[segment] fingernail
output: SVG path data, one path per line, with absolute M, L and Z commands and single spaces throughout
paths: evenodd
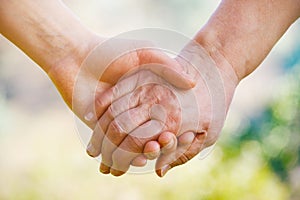
M 90 112 L 84 116 L 84 119 L 87 121 L 91 121 L 94 117 L 94 116 L 93 112 Z
M 94 154 L 95 150 L 94 146 L 90 143 L 89 143 L 86 150 L 88 154 L 89 155 L 93 157 L 93 152 Z
M 110 171 L 110 173 L 114 176 L 119 177 L 117 176 L 121 176 L 126 173 L 118 170 L 116 170 L 111 168 Z
M 146 155 L 149 160 L 153 160 L 157 158 L 158 157 L 160 152 L 158 151 L 154 152 L 150 152 L 146 154 Z
M 106 166 L 105 164 L 101 163 L 100 168 L 100 172 L 104 174 L 109 174 L 110 172 L 110 167 Z
M 167 150 L 172 148 L 175 142 L 173 138 L 172 139 L 164 148 Z
M 163 177 L 168 171 L 171 167 L 168 165 L 166 165 L 162 167 L 161 170 L 161 177 Z

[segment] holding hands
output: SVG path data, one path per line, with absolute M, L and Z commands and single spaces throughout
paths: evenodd
M 20 1 L 16 0 L 2 0 L 0 4 L 0 33 L 16 45 L 42 68 L 53 82 L 69 107 L 93 132 L 87 150 L 88 154 L 93 157 L 102 156 L 100 171 L 118 176 L 127 172 L 130 166 L 144 166 L 148 159 L 157 159 L 155 169 L 158 176 L 164 176 L 169 169 L 187 162 L 205 148 L 215 143 L 222 128 L 236 87 L 241 80 L 257 68 L 285 32 L 300 16 L 300 0 L 286 0 L 268 1 L 264 0 L 244 1 L 223 0 L 208 22 L 185 47 L 172 58 L 149 42 L 145 41 L 125 39 L 105 39 L 88 30 L 61 1 L 37 0 Z M 165 37 L 166 43 L 175 45 L 182 44 L 175 38 Z M 153 35 L 165 34 L 160 32 Z
M 115 85 L 103 92 L 96 91 L 94 105 L 87 111 L 86 118 L 89 122 L 96 124 L 87 149 L 88 154 L 95 157 L 101 154 L 103 158 L 99 169 L 103 173 L 110 173 L 117 176 L 122 175 L 129 169 L 130 165 L 141 166 L 145 164 L 147 159 L 154 159 L 158 157 L 156 164 L 156 172 L 161 177 L 172 167 L 185 163 L 199 153 L 202 149 L 211 145 L 215 142 L 224 122 L 226 112 L 230 102 L 226 104 L 225 93 L 232 94 L 235 87 L 224 76 L 210 57 L 201 46 L 191 41 L 175 59 L 168 58 L 168 62 L 164 62 L 160 59 L 147 60 L 147 64 L 143 62 L 120 79 Z M 159 50 L 153 48 L 147 51 L 154 55 L 160 55 L 160 58 L 167 57 Z M 194 88 L 189 89 L 183 89 L 175 86 L 186 85 Z M 120 63 L 117 58 L 113 63 Z M 105 49 L 100 45 L 99 49 Z

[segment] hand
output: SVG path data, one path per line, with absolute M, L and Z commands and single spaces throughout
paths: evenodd
M 101 38 L 96 38 L 94 44 L 90 49 L 91 53 L 82 61 L 77 63 L 83 63 L 80 65 L 73 63 L 63 63 L 49 71 L 49 75 L 52 79 L 66 102 L 78 117 L 86 123 L 89 127 L 93 129 L 95 128 L 95 124 L 90 121 L 89 116 L 84 116 L 85 112 L 89 106 L 95 90 L 100 93 L 111 87 L 120 77 L 128 71 L 147 63 L 156 63 L 160 65 L 160 67 L 150 69 L 155 73 L 160 74 L 177 86 L 177 87 L 188 88 L 193 86 L 193 80 L 188 75 L 184 76 L 181 76 L 182 72 L 181 66 L 162 52 L 149 49 L 142 49 L 148 47 L 153 47 L 153 45 L 146 41 L 139 41 L 115 39 L 110 39 L 105 41 Z M 146 160 L 137 159 L 136 165 Z M 130 52 L 125 54 L 124 52 Z
M 206 68 L 202 67 L 201 76 L 194 74 L 194 77 L 198 77 L 196 87 L 188 91 L 183 91 L 171 86 L 155 74 L 145 70 L 140 71 L 122 80 L 115 86 L 96 98 L 96 107 L 98 116 L 102 116 L 99 121 L 98 129 L 94 132 L 90 144 L 94 150 L 93 155 L 97 155 L 102 153 L 102 158 L 101 171 L 105 173 L 111 173 L 115 175 L 120 175 L 127 171 L 130 164 L 135 157 L 139 157 L 143 150 L 144 145 L 149 141 L 158 139 L 160 133 L 164 131 L 170 131 L 178 135 L 183 133 L 192 131 L 199 134 L 193 142 L 192 146 L 187 148 L 185 144 L 185 151 L 180 147 L 175 153 L 162 155 L 157 162 L 156 170 L 165 169 L 179 164 L 190 159 L 198 153 L 201 149 L 214 143 L 223 125 L 225 114 L 230 103 L 235 86 L 235 84 L 230 84 L 229 75 L 223 72 L 220 78 L 218 73 L 225 67 L 219 68 L 214 75 L 212 72 L 215 65 L 203 49 L 197 45 L 189 44 L 182 52 L 181 56 L 189 59 L 191 63 L 186 62 L 182 57 L 177 58 L 177 62 L 186 68 L 187 65 L 193 64 L 197 66 L 206 66 Z M 215 80 L 210 80 L 206 78 L 212 75 L 216 76 Z M 226 100 L 225 98 L 224 89 L 226 89 Z M 190 66 L 189 71 L 194 71 Z M 223 89 L 222 80 L 225 86 Z M 185 155 L 185 159 L 181 158 Z
M 194 82 L 190 76 L 172 59 L 163 53 L 157 50 L 145 49 L 153 46 L 149 41 L 141 41 L 114 39 L 108 39 L 106 40 L 97 36 L 89 47 L 89 52 L 83 57 L 84 59 L 74 62 L 61 62 L 56 66 L 47 71 L 49 76 L 55 84 L 65 101 L 78 116 L 81 119 L 90 124 L 89 120 L 85 120 L 85 112 L 89 106 L 95 90 L 99 93 L 103 92 L 116 82 L 123 75 L 129 71 L 144 64 L 151 63 L 158 63 L 161 67 L 151 69 L 151 71 L 161 75 L 178 87 L 185 88 L 190 88 L 194 86 Z
M 178 137 L 178 145 L 176 151 L 168 151 L 162 153 L 156 163 L 156 172 L 158 176 L 162 177 L 172 168 L 187 162 L 199 153 L 203 149 L 212 145 L 215 143 L 222 128 L 236 87 L 239 82 L 238 76 L 233 68 L 225 58 L 222 53 L 216 50 L 209 56 L 203 48 L 197 42 L 191 42 L 182 50 L 181 55 L 187 62 L 179 58 L 177 58 L 179 62 L 186 66 L 191 64 L 200 69 L 202 75 L 209 77 L 211 73 L 217 75 L 208 71 L 215 69 L 208 63 L 210 63 L 215 66 L 218 71 L 219 75 L 215 76 L 211 76 L 212 80 L 206 78 L 206 83 L 208 83 L 212 102 L 214 106 L 212 115 L 214 116 L 210 122 L 209 129 L 207 132 L 208 137 L 204 142 L 203 136 L 192 132 L 185 133 Z M 219 78 L 222 80 L 223 92 L 219 90 L 220 85 Z M 224 109 L 218 108 L 217 107 L 224 105 Z M 219 92 L 224 95 L 218 95 Z M 211 47 L 206 46 L 209 50 Z M 223 100 L 223 103 L 219 102 Z M 200 66 L 205 66 L 204 68 Z
M 100 92 L 106 89 L 124 73 L 128 70 L 144 63 L 155 61 L 162 64 L 169 64 L 165 66 L 172 66 L 172 70 L 163 68 L 151 69 L 153 71 L 162 75 L 171 82 L 173 77 L 177 77 L 178 81 L 174 83 L 179 87 L 193 87 L 193 81 L 186 79 L 182 75 L 178 76 L 179 72 L 183 71 L 177 68 L 169 58 L 161 53 L 153 55 L 150 50 L 137 49 L 133 48 L 124 48 L 131 51 L 112 63 L 104 63 L 108 60 L 111 60 L 119 48 L 133 46 L 146 47 L 139 41 L 119 40 L 115 42 L 111 40 L 107 43 L 105 51 L 100 51 L 101 55 L 96 53 L 96 57 L 89 57 L 84 61 L 84 59 L 87 55 L 97 44 L 103 40 L 85 27 L 71 11 L 60 1 L 41 1 L 37 4 L 34 0 L 30 0 L 25 2 L 11 1 L 1 2 L 0 6 L 1 14 L 0 30 L 1 34 L 11 41 L 23 51 L 45 71 L 53 81 L 68 105 L 83 121 L 83 111 L 87 106 L 90 97 L 97 84 L 97 91 Z M 23 18 L 17 18 L 12 14 L 11 9 L 20 14 Z M 83 61 L 85 69 L 81 70 L 80 67 Z M 99 75 L 103 73 L 101 81 L 99 81 Z M 91 128 L 94 125 L 85 121 Z M 81 85 L 78 82 L 86 83 Z M 22 27 L 27 27 L 21 31 Z M 106 65 L 108 67 L 105 71 Z M 42 19 L 43 23 L 40 23 Z
M 173 88 L 169 85 L 163 85 L 161 78 L 147 70 L 143 70 L 121 81 L 95 102 L 102 103 L 110 103 L 110 99 L 115 100 L 99 120 L 97 128 L 93 135 L 91 142 L 93 148 L 99 152 L 93 152 L 93 156 L 102 153 L 102 163 L 100 168 L 103 173 L 109 172 L 115 175 L 119 175 L 127 171 L 133 159 L 139 156 L 143 151 L 143 147 L 148 141 L 157 140 L 160 133 L 166 131 L 172 132 L 178 134 L 186 132 L 190 130 L 196 132 L 203 133 L 209 128 L 201 126 L 207 124 L 210 117 L 210 107 L 201 109 L 203 113 L 202 118 L 199 115 L 200 108 L 197 108 L 197 103 L 194 98 L 195 91 L 181 91 Z M 198 86 L 197 91 L 202 97 L 202 101 L 205 97 L 201 95 Z M 104 108 L 97 104 L 96 109 Z M 198 124 L 199 118 L 204 124 Z M 99 109 L 97 113 L 102 113 Z M 103 140 L 102 147 L 100 141 Z M 103 133 L 106 133 L 105 138 Z M 129 91 L 129 93 L 122 93 Z

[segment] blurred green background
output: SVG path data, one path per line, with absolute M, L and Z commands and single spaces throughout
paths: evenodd
M 210 155 L 204 159 L 195 158 L 190 162 L 169 172 L 162 180 L 152 173 L 143 175 L 127 175 L 117 178 L 98 173 L 98 163 L 87 156 L 76 132 L 72 113 L 68 109 L 47 77 L 35 64 L 13 45 L 0 36 L 0 199 L 108 199 L 112 200 L 169 199 L 202 199 L 207 200 L 214 199 L 274 199 L 300 199 L 300 40 L 300 24 L 298 20 L 278 43 L 259 69 L 242 82 L 238 88 L 223 132 L 219 141 Z M 65 2 L 87 26 L 104 36 L 112 36 L 129 30 L 147 27 L 158 27 L 171 29 L 192 37 L 207 20 L 219 3 L 217 0 L 193 0 L 187 1 L 171 0 L 157 1 L 143 0 L 114 1 L 96 0 L 83 1 L 67 0 Z

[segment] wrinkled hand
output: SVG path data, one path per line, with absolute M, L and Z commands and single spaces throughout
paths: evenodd
M 190 45 L 183 50 L 181 55 L 177 59 L 177 63 L 186 69 L 196 77 L 196 86 L 190 90 L 182 90 L 174 87 L 165 80 L 148 70 L 157 66 L 153 65 L 148 65 L 145 69 L 137 71 L 119 82 L 113 87 L 104 93 L 100 93 L 96 98 L 95 105 L 97 117 L 101 117 L 90 141 L 90 146 L 89 150 L 93 157 L 102 153 L 102 161 L 100 169 L 104 173 L 111 173 L 114 175 L 121 175 L 126 172 L 135 158 L 139 158 L 143 151 L 145 145 L 149 144 L 149 141 L 160 140 L 160 135 L 162 132 L 167 133 L 171 132 L 180 138 L 193 138 L 188 140 L 193 145 L 187 145 L 179 142 L 178 148 L 175 151 L 162 154 L 157 161 L 156 168 L 156 172 L 161 176 L 170 168 L 177 165 L 185 163 L 197 154 L 204 148 L 214 143 L 223 125 L 227 109 L 230 103 L 236 83 L 231 78 L 232 74 L 224 73 L 223 68 L 216 68 L 214 63 L 201 47 Z M 192 68 L 192 64 L 198 68 Z M 189 61 L 184 60 L 186 57 Z
M 119 78 L 129 71 L 144 64 L 151 63 L 156 63 L 163 67 L 150 69 L 155 73 L 159 74 L 177 86 L 177 87 L 188 88 L 193 86 L 193 80 L 188 78 L 188 75 L 182 77 L 183 69 L 172 59 L 163 53 L 157 50 L 151 50 L 152 44 L 146 41 L 141 41 L 117 39 L 110 39 L 105 41 L 99 38 L 95 43 L 95 47 L 91 47 L 91 51 L 85 60 L 74 63 L 65 63 L 52 69 L 49 73 L 49 75 L 62 95 L 65 101 L 77 116 L 87 124 L 90 128 L 95 129 L 95 124 L 91 120 L 85 118 L 85 112 L 90 106 L 95 92 L 101 93 L 111 87 L 111 85 L 117 82 Z M 136 165 L 137 165 L 144 160 L 137 159 Z M 102 41 L 98 46 L 96 44 Z
M 194 78 L 187 74 L 180 65 L 164 53 L 158 50 L 153 50 L 153 43 L 146 41 L 120 39 L 109 39 L 96 46 L 82 63 L 76 74 L 76 78 L 72 77 L 71 83 L 75 82 L 72 88 L 72 96 L 68 98 L 67 102 L 73 102 L 73 108 L 80 118 L 84 120 L 85 122 L 94 126 L 93 117 L 96 117 L 96 114 L 90 115 L 85 113 L 90 106 L 87 102 L 91 102 L 94 98 L 95 93 L 101 93 L 112 86 L 114 84 L 129 71 L 146 64 L 153 63 L 157 66 L 150 69 L 153 73 L 158 74 L 175 86 L 181 88 L 192 88 L 195 84 Z M 62 85 L 66 85 L 67 80 L 63 80 Z M 61 73 L 65 78 L 67 73 Z M 60 73 L 59 69 L 56 73 Z

